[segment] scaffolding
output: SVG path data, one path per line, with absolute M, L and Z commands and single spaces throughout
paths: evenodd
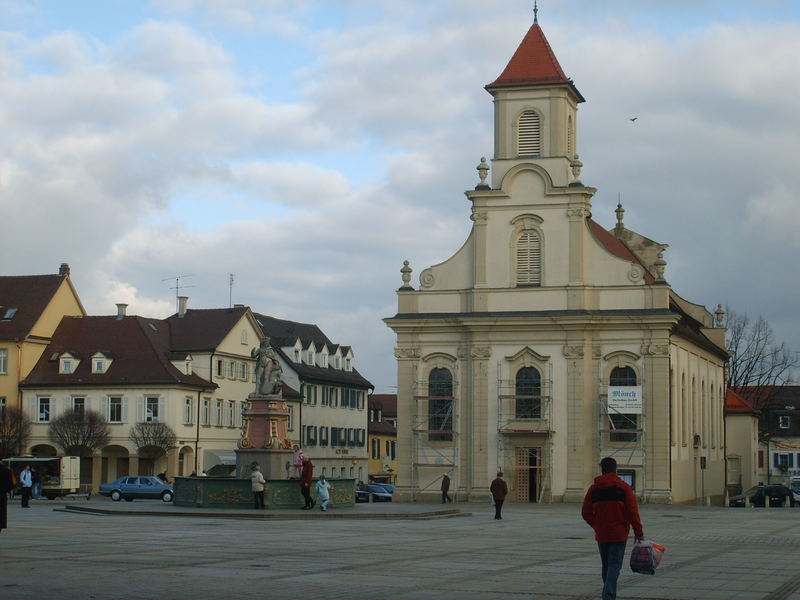
M 632 486 L 640 500 L 644 500 L 645 475 L 647 467 L 645 440 L 645 417 L 644 380 L 637 381 L 642 391 L 640 413 L 625 413 L 609 405 L 608 392 L 609 384 L 601 371 L 598 383 L 599 394 L 598 427 L 598 458 L 611 457 L 617 461 L 617 473 Z
M 451 474 L 454 489 L 458 490 L 458 479 L 455 475 L 459 464 L 458 455 L 458 425 L 457 400 L 456 396 L 434 396 L 426 395 L 428 391 L 428 382 L 416 381 L 415 386 L 414 404 L 415 408 L 412 424 L 413 435 L 411 453 L 412 467 L 411 471 L 412 501 L 420 494 L 431 489 L 439 489 L 440 477 L 421 477 L 420 473 L 435 469 L 439 469 Z M 453 390 L 457 389 L 455 380 L 453 382 Z
M 519 393 L 517 387 L 516 379 L 503 378 L 503 363 L 497 362 L 497 457 L 498 471 L 513 474 L 513 487 L 516 502 L 552 502 L 553 429 L 552 424 L 552 365 L 548 370 L 547 377 L 540 380 L 538 393 Z

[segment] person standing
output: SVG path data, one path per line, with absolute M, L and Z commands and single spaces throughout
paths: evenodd
M 504 501 L 508 493 L 508 488 L 507 484 L 503 478 L 503 472 L 498 472 L 495 480 L 491 484 L 490 489 L 495 507 L 495 520 L 502 520 L 501 512 Z
M 644 535 L 637 504 L 632 488 L 618 477 L 616 460 L 607 456 L 600 461 L 601 475 L 595 478 L 585 496 L 582 508 L 582 517 L 594 530 L 602 565 L 601 574 L 603 582 L 602 596 L 603 600 L 616 600 L 617 582 L 624 558 L 626 542 L 632 526 L 637 541 L 643 539 Z
M 29 508 L 29 502 L 31 497 L 33 481 L 31 469 L 29 465 L 25 465 L 25 467 L 20 474 L 20 485 L 22 493 L 21 500 L 22 508 Z
M 252 469 L 251 478 L 251 486 L 254 498 L 255 509 L 264 509 L 265 505 L 264 501 L 265 479 L 262 474 L 258 465 L 254 465 Z
M 441 488 L 442 496 L 442 504 L 448 503 L 452 503 L 452 500 L 448 493 L 449 491 L 451 481 L 447 473 L 445 473 L 442 478 Z
M 304 456 L 302 460 L 302 469 L 300 479 L 301 492 L 304 498 L 305 502 L 303 509 L 312 509 L 315 503 L 310 494 L 311 483 L 313 475 L 313 464 L 309 458 Z
M 4 529 L 8 527 L 7 520 L 7 516 L 8 494 L 13 490 L 14 484 L 13 476 L 11 470 L 6 467 L 4 463 L 0 462 L 0 532 Z
M 330 494 L 331 484 L 326 479 L 324 475 L 320 475 L 319 479 L 315 485 L 315 490 L 320 503 L 320 507 L 323 512 L 327 510 L 327 507 L 330 500 Z

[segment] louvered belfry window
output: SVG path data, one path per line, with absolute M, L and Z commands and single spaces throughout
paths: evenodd
M 526 111 L 520 116 L 518 126 L 517 150 L 519 156 L 539 156 L 541 153 L 541 124 L 539 114 L 533 111 Z
M 518 240 L 516 249 L 517 273 L 517 285 L 522 286 L 537 286 L 541 285 L 541 239 L 539 233 L 534 231 L 523 231 Z

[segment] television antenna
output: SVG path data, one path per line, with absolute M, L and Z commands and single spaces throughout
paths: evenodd
M 186 274 L 180 275 L 174 277 L 170 277 L 162 279 L 162 282 L 175 280 L 175 286 L 168 289 L 175 289 L 176 301 L 176 314 L 179 309 L 179 302 L 180 290 L 195 287 L 194 285 L 182 285 L 180 280 L 186 278 L 193 277 L 193 274 Z

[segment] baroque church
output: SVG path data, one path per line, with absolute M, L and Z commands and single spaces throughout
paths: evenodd
M 423 270 L 415 289 L 408 260 L 404 265 L 396 315 L 384 320 L 397 335 L 398 500 L 437 500 L 443 474 L 449 474 L 458 501 L 487 501 L 490 481 L 502 470 L 509 485 L 511 502 L 578 502 L 598 472 L 599 459 L 613 455 L 621 473 L 643 502 L 721 504 L 725 495 L 724 407 L 726 347 L 721 307 L 714 313 L 677 295 L 665 278 L 664 245 L 625 228 L 622 207 L 617 208 L 617 227 L 608 231 L 592 219 L 591 199 L 596 190 L 581 183 L 577 144 L 577 110 L 584 97 L 565 74 L 536 19 L 501 75 L 486 87 L 494 102 L 494 156 L 488 164 L 483 158 L 478 168 L 480 184 L 465 193 L 471 204 L 472 230 L 462 247 L 446 260 Z

